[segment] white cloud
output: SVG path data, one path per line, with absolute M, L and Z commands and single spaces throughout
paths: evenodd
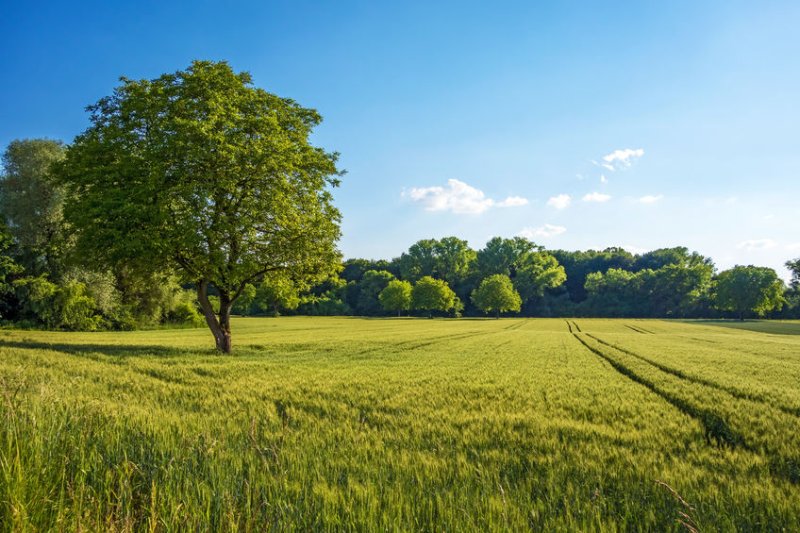
M 647 248 L 640 247 L 633 245 L 623 245 L 620 247 L 632 254 L 636 255 L 640 255 L 645 253 L 650 250 Z
M 599 162 L 592 161 L 596 164 L 610 171 L 622 170 L 630 167 L 636 160 L 644 155 L 644 149 L 633 149 L 627 148 L 625 149 L 618 149 L 602 157 L 602 161 L 598 163 Z
M 785 249 L 791 252 L 795 252 L 800 251 L 800 242 L 796 243 L 786 244 Z
M 519 236 L 533 240 L 537 238 L 546 238 L 560 235 L 566 232 L 566 228 L 562 226 L 558 226 L 550 224 L 543 224 L 545 225 L 535 228 L 525 228 L 518 233 Z
M 597 202 L 599 203 L 606 202 L 611 199 L 610 195 L 597 192 L 592 192 L 594 193 L 589 193 L 583 196 L 582 200 L 585 202 Z
M 663 195 L 646 195 L 637 199 L 637 202 L 644 204 L 653 204 L 659 202 L 663 197 Z
M 412 200 L 422 204 L 427 211 L 449 211 L 459 214 L 480 214 L 492 207 L 513 207 L 526 205 L 528 200 L 518 196 L 511 196 L 499 202 L 485 196 L 484 192 L 457 179 L 449 179 L 446 187 L 437 186 L 418 188 L 413 188 L 407 193 L 403 191 L 403 196 L 407 196 Z
M 600 178 L 600 183 L 604 184 L 608 183 L 608 180 L 606 176 L 605 175 L 601 175 Z
M 570 195 L 566 194 L 560 194 L 549 199 L 546 204 L 547 206 L 552 207 L 559 210 L 564 209 L 570 205 L 571 201 Z
M 777 244 L 774 240 L 766 238 L 768 239 L 756 239 L 743 241 L 737 244 L 737 249 L 742 249 L 746 251 L 753 251 L 764 250 L 774 248 Z
M 528 199 L 518 196 L 509 196 L 504 200 L 497 203 L 497 207 L 517 207 L 526 205 L 529 203 Z

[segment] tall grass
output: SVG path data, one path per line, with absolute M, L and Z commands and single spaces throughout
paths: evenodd
M 639 355 L 721 386 L 745 387 L 748 373 L 702 363 L 722 357 L 755 365 L 758 349 L 760 333 L 663 322 L 579 321 L 574 334 L 559 320 L 382 320 L 290 318 L 238 320 L 236 356 L 217 356 L 205 348 L 208 342 L 204 330 L 79 334 L 2 332 L 0 350 L 0 531 L 133 531 L 402 530 L 687 530 L 790 530 L 800 522 L 800 486 L 775 469 L 776 460 L 785 458 L 799 419 L 759 401 L 726 396 L 726 390 L 681 378 L 630 354 Z M 800 369 L 800 359 L 785 355 L 800 347 L 800 337 L 783 336 L 777 345 L 763 344 L 776 392 L 770 394 L 765 376 L 759 373 L 758 388 L 768 398 L 791 400 L 789 379 Z M 721 416 L 752 446 L 726 446 L 707 438 L 707 427 L 681 401 Z M 654 383 L 658 390 L 631 379 L 574 337 L 581 336 L 590 346 Z M 772 434 L 764 424 L 748 424 L 748 418 L 771 421 Z M 710 339 L 716 344 L 688 343 L 687 337 Z M 680 401 L 665 401 L 662 389 Z M 645 335 L 624 325 L 653 332 Z

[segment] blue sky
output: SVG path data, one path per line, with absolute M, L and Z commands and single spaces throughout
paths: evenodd
M 341 247 L 346 256 L 392 258 L 420 238 L 457 235 L 479 248 L 492 236 L 526 235 L 549 248 L 582 249 L 618 245 L 637 251 L 682 244 L 712 257 L 721 269 L 740 263 L 771 266 L 786 278 L 782 263 L 800 253 L 800 3 L 723 1 L 621 2 L 402 2 L 107 2 L 4 2 L 0 26 L 0 147 L 15 138 L 48 137 L 69 141 L 89 124 L 83 107 L 110 93 L 120 76 L 150 78 L 186 67 L 192 59 L 228 60 L 235 69 L 252 72 L 256 85 L 319 110 L 326 119 L 314 135 L 314 142 L 342 154 L 340 165 L 348 171 L 334 197 L 344 216 Z

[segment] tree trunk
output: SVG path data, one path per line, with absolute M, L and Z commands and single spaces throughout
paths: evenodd
M 500 317 L 500 311 L 498 310 L 496 310 L 496 319 L 499 319 Z
M 200 304 L 209 328 L 214 336 L 217 350 L 227 354 L 231 353 L 232 347 L 232 343 L 230 325 L 230 318 L 232 302 L 228 293 L 220 293 L 220 303 L 219 318 L 216 314 L 208 298 L 208 280 L 201 280 L 198 284 L 198 300 Z

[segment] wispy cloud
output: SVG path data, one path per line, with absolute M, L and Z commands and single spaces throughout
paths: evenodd
M 633 149 L 628 148 L 624 149 L 618 149 L 602 157 L 601 162 L 593 161 L 593 163 L 606 169 L 612 171 L 627 169 L 638 159 L 644 155 L 644 150 L 640 148 L 638 149 Z
M 549 198 L 546 204 L 547 206 L 552 207 L 559 210 L 567 208 L 571 203 L 571 196 L 567 194 L 559 194 L 559 195 Z
M 763 239 L 759 239 L 747 240 L 741 242 L 737 244 L 737 248 L 747 251 L 753 251 L 764 250 L 773 248 L 778 244 L 772 239 L 767 238 Z
M 526 205 L 530 202 L 526 198 L 518 196 L 510 196 L 506 198 L 506 199 L 496 203 L 496 207 L 517 207 Z
M 583 196 L 582 200 L 585 202 L 590 202 L 601 203 L 606 202 L 611 199 L 610 195 L 598 192 L 593 192 L 587 194 Z
M 530 227 L 522 229 L 518 234 L 518 236 L 524 237 L 532 240 L 538 238 L 547 238 L 561 235 L 567 231 L 565 227 L 549 224 L 545 224 L 542 226 L 534 228 Z
M 605 184 L 609 183 L 608 182 L 608 180 L 606 176 L 605 175 L 601 175 L 600 178 L 600 183 Z
M 663 195 L 646 195 L 637 199 L 637 202 L 644 204 L 653 204 L 658 202 L 663 199 Z
M 800 242 L 796 242 L 798 243 L 792 243 L 785 245 L 785 249 L 788 251 L 793 252 L 800 252 Z
M 437 186 L 418 188 L 414 188 L 402 194 L 415 202 L 422 204 L 427 211 L 448 211 L 458 214 L 480 214 L 493 207 L 516 207 L 528 204 L 528 200 L 518 196 L 510 196 L 499 202 L 487 197 L 484 192 L 457 179 L 449 179 L 446 187 Z

